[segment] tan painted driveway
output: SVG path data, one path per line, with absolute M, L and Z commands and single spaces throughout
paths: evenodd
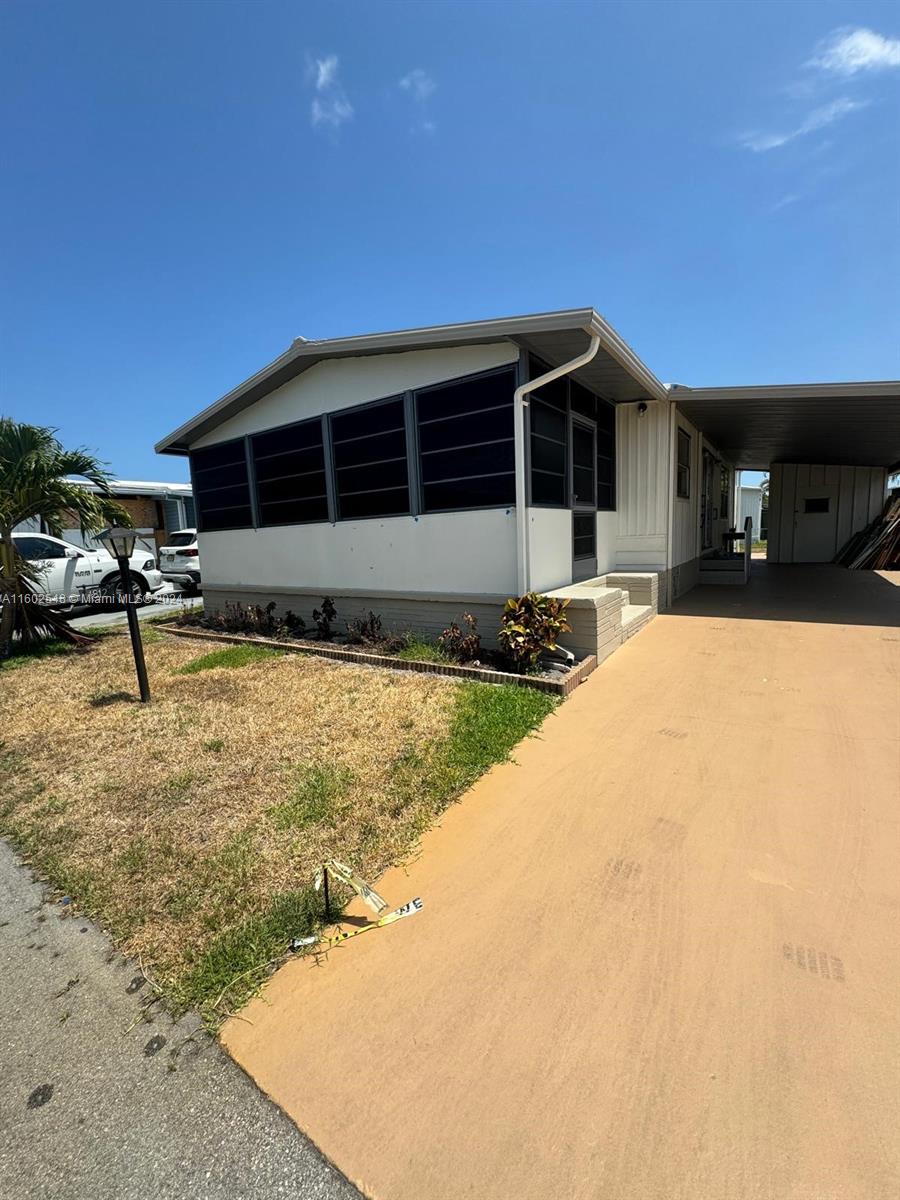
M 416 864 L 388 874 L 378 886 L 393 903 L 421 894 L 426 908 L 413 919 L 348 942 L 319 966 L 294 962 L 223 1032 L 227 1048 L 352 1180 L 376 1200 L 893 1200 L 900 1192 L 900 953 L 900 783 L 900 579 L 828 568 L 760 568 L 750 589 L 700 588 L 615 654 L 508 764 L 483 779 L 425 840 Z

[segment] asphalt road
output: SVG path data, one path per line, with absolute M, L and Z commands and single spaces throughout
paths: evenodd
M 0 1200 L 248 1200 L 289 1196 L 294 1200 L 360 1200 L 360 1196 L 190 1017 L 176 1024 L 156 1010 L 148 1023 L 140 1015 L 151 993 L 136 966 L 120 957 L 97 928 L 62 905 L 45 902 L 44 892 L 4 843 L 0 846 Z

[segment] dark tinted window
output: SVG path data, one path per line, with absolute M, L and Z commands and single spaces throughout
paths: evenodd
M 236 440 L 192 451 L 190 455 L 194 488 L 194 496 L 200 528 L 205 531 L 249 527 L 253 524 L 248 472 L 244 439 Z
M 255 435 L 250 439 L 256 485 L 259 522 L 261 526 L 290 523 L 301 523 L 328 520 L 328 511 L 322 419 L 316 418 L 299 424 Z
M 513 505 L 515 500 L 513 421 L 514 368 L 505 368 L 489 374 L 417 391 L 415 401 L 424 512 L 454 509 Z
M 404 399 L 399 397 L 363 408 L 332 415 L 330 419 L 338 514 L 341 519 L 349 519 L 407 514 L 410 510 Z
M 573 513 L 573 550 L 575 559 L 592 558 L 596 552 L 596 518 L 593 512 L 577 512 Z
M 568 446 L 568 418 L 566 413 L 544 399 L 546 394 L 543 390 L 529 397 L 530 446 L 531 462 L 531 500 L 533 504 L 564 507 L 568 507 L 567 484 Z
M 15 537 L 14 546 L 22 558 L 28 561 L 38 561 L 48 559 L 59 559 L 67 557 L 65 547 L 55 542 L 39 537 Z
M 830 497 L 811 497 L 805 498 L 804 505 L 804 514 L 828 513 L 830 509 Z
M 602 510 L 616 510 L 616 411 L 614 406 L 603 400 L 598 398 L 596 407 L 597 427 L 597 509 Z

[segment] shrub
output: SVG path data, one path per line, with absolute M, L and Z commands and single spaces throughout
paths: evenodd
M 535 666 L 541 653 L 555 649 L 559 635 L 571 630 L 564 613 L 570 601 L 530 592 L 521 597 L 508 599 L 503 610 L 498 638 L 501 648 L 519 670 Z
M 318 639 L 326 641 L 330 640 L 334 635 L 331 624 L 337 619 L 337 610 L 331 597 L 323 597 L 321 609 L 314 609 L 312 615 L 317 627 Z
M 459 625 L 455 622 L 442 632 L 438 639 L 438 645 L 452 660 L 464 663 L 477 658 L 481 648 L 481 639 L 477 629 L 477 619 L 470 613 L 462 613 L 462 619 L 469 632 L 463 633 Z
M 224 612 L 217 613 L 205 623 L 217 630 L 225 632 L 253 634 L 273 638 L 282 638 L 301 635 L 305 629 L 305 621 L 289 610 L 281 617 L 275 614 L 276 604 L 273 600 L 265 606 L 257 605 L 245 605 L 230 602 L 226 603 Z
M 376 644 L 382 642 L 383 638 L 382 631 L 382 618 L 370 610 L 367 616 L 352 620 L 347 622 L 347 640 L 352 644 Z

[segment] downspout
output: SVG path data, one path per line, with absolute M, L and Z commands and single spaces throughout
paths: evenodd
M 674 502 L 675 480 L 676 426 L 675 413 L 676 404 L 673 394 L 674 388 L 669 388 L 667 424 L 668 464 L 665 472 L 666 490 L 666 584 L 665 605 L 667 609 L 671 608 L 673 598 L 672 594 L 673 584 L 672 575 L 674 552 Z
M 516 388 L 514 396 L 515 493 L 516 503 L 517 561 L 517 583 L 519 595 L 524 595 L 530 588 L 530 558 L 527 508 L 525 420 L 526 395 L 562 376 L 569 374 L 590 362 L 597 355 L 602 339 L 588 327 L 584 331 L 591 337 L 589 347 L 584 353 L 556 368 Z

